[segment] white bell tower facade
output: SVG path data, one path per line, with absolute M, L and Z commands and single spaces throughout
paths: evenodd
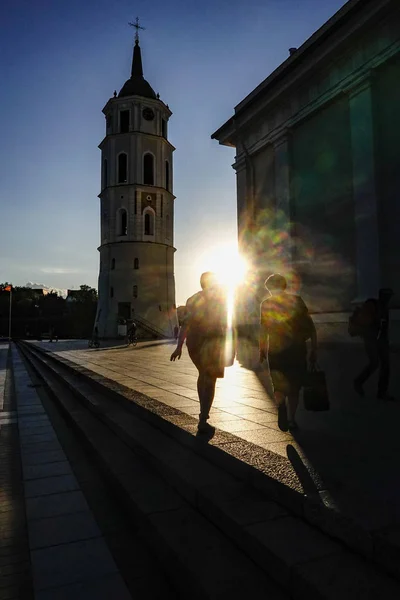
M 168 122 L 172 113 L 143 77 L 141 50 L 137 34 L 133 54 L 131 77 L 126 82 L 119 93 L 109 100 L 103 110 L 106 121 L 106 135 L 99 147 L 101 151 L 101 183 L 100 204 L 101 224 L 100 265 L 98 285 L 99 297 L 96 323 L 100 337 L 113 338 L 118 336 L 118 325 L 124 321 L 134 320 L 141 329 L 160 337 L 171 337 L 177 323 L 175 300 L 174 259 L 174 236 L 173 147 L 168 140 Z

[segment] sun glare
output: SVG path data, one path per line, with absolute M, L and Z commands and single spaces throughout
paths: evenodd
M 202 271 L 213 271 L 221 284 L 227 286 L 230 291 L 233 291 L 245 278 L 247 270 L 247 266 L 245 260 L 241 257 L 235 244 L 224 244 L 213 248 L 203 254 L 201 262 L 202 267 Z
M 232 244 L 225 244 L 213 248 L 203 254 L 199 263 L 201 272 L 208 271 L 214 272 L 218 279 L 220 284 L 226 286 L 228 292 L 227 301 L 227 307 L 228 327 L 225 350 L 227 365 L 234 349 L 234 342 L 233 323 L 235 308 L 235 292 L 238 285 L 245 281 L 247 270 L 247 265 L 245 260 L 240 255 L 236 245 Z

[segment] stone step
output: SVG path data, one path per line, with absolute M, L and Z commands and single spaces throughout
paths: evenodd
M 343 576 L 336 575 L 334 592 L 346 598 L 354 597 L 354 588 L 348 585 L 352 570 L 358 574 L 357 585 L 370 590 L 385 590 L 386 597 L 397 597 L 400 590 L 399 584 L 377 570 L 366 560 L 349 552 L 344 546 L 311 526 L 304 519 L 292 514 L 239 478 L 195 452 L 196 443 L 191 449 L 126 409 L 126 402 L 115 402 L 104 387 L 96 386 L 98 391 L 93 391 L 93 382 L 74 369 L 65 369 L 65 365 L 49 356 L 43 358 L 58 376 L 92 412 L 96 413 L 132 450 L 168 481 L 182 498 L 233 541 L 263 570 L 297 598 L 297 588 L 313 590 L 319 598 L 331 598 L 332 585 L 328 576 L 331 564 L 348 564 L 348 570 L 342 570 Z M 316 569 L 327 574 L 327 578 L 315 577 L 315 571 L 309 566 L 315 563 Z M 378 593 L 367 597 L 378 597 Z
M 51 395 L 57 402 L 67 420 L 80 436 L 93 454 L 130 517 L 134 526 L 139 529 L 142 539 L 164 566 L 167 576 L 183 598 L 188 597 L 188 589 L 192 598 L 200 600 L 208 599 L 241 598 L 247 595 L 274 600 L 285 600 L 289 596 L 210 521 L 183 498 L 156 472 L 152 469 L 101 421 L 93 416 L 66 387 L 64 381 L 56 372 L 46 368 L 35 358 L 29 357 L 33 367 L 44 380 Z
M 398 530 L 378 531 L 370 531 L 364 528 L 356 521 L 343 515 L 337 507 L 332 505 L 329 494 L 325 493 L 323 482 L 318 482 L 318 478 L 312 470 L 305 457 L 295 456 L 297 465 L 295 471 L 288 459 L 243 440 L 235 435 L 218 430 L 209 444 L 195 438 L 196 421 L 191 417 L 158 401 L 80 366 L 60 356 L 49 354 L 44 350 L 36 347 L 36 350 L 55 364 L 61 364 L 72 374 L 80 373 L 82 381 L 89 382 L 92 389 L 102 395 L 106 394 L 114 402 L 168 435 L 185 447 L 239 479 L 248 483 L 261 492 L 269 499 L 277 502 L 324 533 L 344 543 L 347 548 L 375 563 L 400 580 L 400 538 Z

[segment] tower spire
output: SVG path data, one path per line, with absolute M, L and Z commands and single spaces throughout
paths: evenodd
M 131 77 L 137 76 L 138 77 L 143 77 L 143 72 L 141 54 L 141 50 L 139 44 L 139 30 L 144 30 L 146 29 L 139 24 L 139 17 L 137 17 L 134 23 L 128 22 L 129 26 L 136 28 L 135 35 L 135 43 L 133 53 L 131 73 Z

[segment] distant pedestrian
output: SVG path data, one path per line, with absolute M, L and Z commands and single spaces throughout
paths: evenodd
M 299 400 L 299 393 L 305 382 L 307 370 L 307 348 L 306 341 L 311 338 L 310 366 L 315 365 L 317 357 L 317 338 L 315 326 L 309 314 L 308 309 L 301 297 L 286 292 L 287 283 L 285 278 L 279 274 L 273 274 L 266 280 L 265 285 L 271 296 L 262 302 L 260 313 L 260 362 L 268 360 L 275 398 L 278 408 L 278 425 L 282 431 L 298 429 L 295 416 Z
M 360 324 L 359 330 L 351 335 L 359 335 L 363 340 L 366 353 L 369 361 L 367 365 L 355 379 L 354 384 L 355 391 L 362 397 L 364 396 L 364 385 L 370 376 L 379 368 L 378 393 L 378 399 L 389 401 L 395 400 L 388 393 L 390 374 L 389 322 L 389 304 L 393 294 L 393 290 L 389 288 L 381 288 L 379 291 L 379 299 L 368 299 L 358 312 L 353 313 L 353 321 L 358 320 Z M 349 331 L 350 332 L 352 322 L 350 318 Z
M 179 332 L 179 328 L 180 327 L 176 326 L 174 328 L 174 339 L 177 340 L 178 338 Z
M 181 358 L 183 344 L 186 339 L 189 355 L 199 372 L 197 384 L 200 406 L 198 429 L 199 433 L 207 433 L 211 434 L 216 430 L 207 422 L 215 393 L 216 379 L 224 377 L 226 336 L 227 330 L 227 311 L 226 296 L 222 287 L 218 285 L 215 275 L 210 272 L 202 273 L 200 281 L 201 290 L 187 300 L 185 315 L 180 330 L 176 349 L 172 354 L 170 360 L 174 361 Z
M 133 344 L 136 339 L 137 330 L 137 326 L 135 322 L 133 320 L 128 330 L 128 344 Z

